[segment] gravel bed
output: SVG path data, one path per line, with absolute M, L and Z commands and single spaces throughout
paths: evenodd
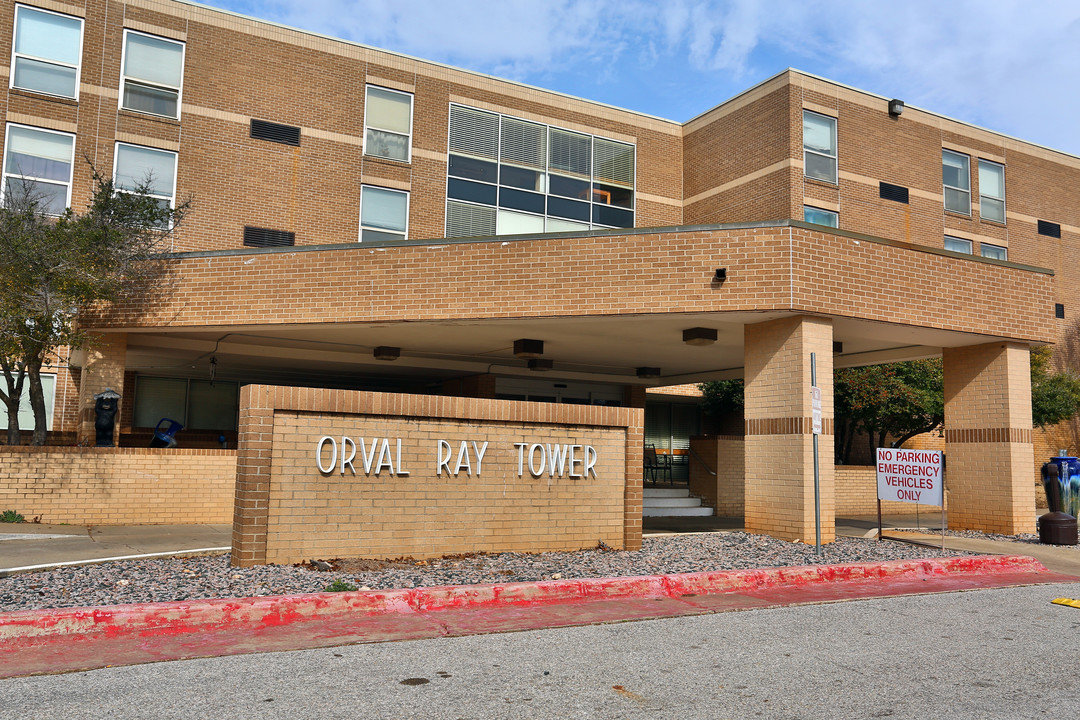
M 0 611 L 72 607 L 230 597 L 246 597 L 321 592 L 336 579 L 365 590 L 597 577 L 608 577 L 805 565 L 867 562 L 956 556 L 969 554 L 890 542 L 843 537 L 823 547 L 823 558 L 817 559 L 814 545 L 787 542 L 766 536 L 734 532 L 645 537 L 641 551 L 589 550 L 570 552 L 480 554 L 422 561 L 408 559 L 380 562 L 330 561 L 334 570 L 318 571 L 309 562 L 299 566 L 267 565 L 250 568 L 231 568 L 227 555 L 121 561 L 20 574 L 0 579 Z

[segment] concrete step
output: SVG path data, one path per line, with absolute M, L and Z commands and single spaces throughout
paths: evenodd
M 654 498 L 689 497 L 689 489 L 684 487 L 680 488 L 663 488 L 645 487 L 643 490 L 643 496 L 645 499 Z
M 715 513 L 712 508 L 700 506 L 696 507 L 661 508 L 643 507 L 643 517 L 700 517 L 711 516 Z
M 650 507 L 665 508 L 688 507 L 696 507 L 702 505 L 699 497 L 670 497 L 650 498 L 644 501 L 643 505 Z

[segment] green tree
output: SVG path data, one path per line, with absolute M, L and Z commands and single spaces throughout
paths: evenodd
M 112 181 L 91 165 L 92 198 L 83 212 L 68 209 L 61 216 L 50 216 L 31 182 L 8 182 L 0 210 L 0 366 L 4 371 L 5 387 L 0 393 L 8 412 L 8 443 L 19 443 L 18 408 L 24 381 L 35 417 L 32 444 L 43 445 L 46 438 L 46 410 L 40 372 L 47 358 L 63 346 L 78 347 L 92 340 L 76 323 L 79 309 L 94 303 L 119 301 L 129 292 L 149 293 L 165 278 L 159 254 L 168 249 L 168 240 L 192 205 L 190 198 L 173 208 L 149 195 L 154 179 L 149 176 L 135 186 L 118 192 Z
M 837 457 L 840 462 L 847 462 L 850 457 L 853 440 L 858 431 L 866 433 L 871 453 L 878 447 L 885 446 L 888 436 L 894 437 L 893 446 L 898 446 L 913 436 L 940 428 L 944 420 L 943 374 L 941 359 L 928 359 L 862 367 L 837 369 L 834 375 Z
M 1080 413 L 1080 377 L 1072 370 L 1051 373 L 1052 350 L 1048 345 L 1032 349 L 1030 361 L 1031 367 L 1032 419 L 1035 427 L 1044 427 L 1072 419 Z

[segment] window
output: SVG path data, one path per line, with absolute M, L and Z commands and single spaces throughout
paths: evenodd
M 827 226 L 835 228 L 838 227 L 838 214 L 835 212 L 821 209 L 809 206 L 804 206 L 804 221 L 810 223 Z
M 959 253 L 972 254 L 972 242 L 969 240 L 949 236 L 945 236 L 944 243 L 944 249 Z
M 406 162 L 410 161 L 411 146 L 412 100 L 411 94 L 368 85 L 366 90 L 365 111 L 365 130 L 364 153 L 373 156 Z
M 836 119 L 813 112 L 803 110 L 804 176 L 835 184 L 838 182 L 837 173 L 837 146 Z
M 185 44 L 129 30 L 124 30 L 123 71 L 120 96 L 122 108 L 171 118 L 179 118 Z
M 11 81 L 11 87 L 63 97 L 77 99 L 79 82 L 83 20 L 78 18 L 29 7 L 17 5 L 16 9 Z
M 1004 224 L 1006 220 L 1005 205 L 1004 165 L 982 159 L 978 162 L 980 205 L 980 216 L 981 220 L 987 220 Z
M 24 194 L 31 199 L 36 199 L 48 214 L 59 215 L 69 206 L 74 148 L 74 136 L 70 134 L 18 125 L 8 124 L 3 167 L 3 192 L 5 196 L 19 197 Z
M 361 241 L 384 240 L 404 240 L 407 235 L 408 204 L 409 196 L 407 192 L 369 186 L 363 186 L 361 193 Z
M 971 213 L 969 156 L 947 150 L 942 150 L 944 202 L 946 210 L 967 215 Z
M 46 430 L 52 431 L 53 427 L 55 388 L 56 374 L 44 374 L 40 375 L 42 386 L 46 415 Z M 23 386 L 18 414 L 20 430 L 33 430 L 35 422 L 32 408 L 30 404 L 29 389 L 29 384 L 26 380 Z M 0 402 L 0 426 L 6 430 L 8 417 L 6 404 Z
M 148 184 L 148 195 L 155 198 L 162 207 L 172 207 L 175 193 L 176 162 L 177 156 L 174 152 L 121 143 L 117 143 L 114 167 L 114 182 L 117 190 L 135 191 L 143 184 Z
M 182 423 L 188 430 L 232 431 L 237 429 L 239 397 L 239 386 L 237 382 L 200 380 L 179 378 L 166 378 L 139 376 L 136 381 L 133 427 L 154 428 L 163 417 Z
M 1007 249 L 1006 247 L 985 243 L 980 243 L 981 256 L 999 260 L 1007 260 Z
M 464 106 L 450 106 L 446 237 L 468 237 L 553 232 L 575 232 L 602 227 L 634 227 L 636 156 L 635 145 Z

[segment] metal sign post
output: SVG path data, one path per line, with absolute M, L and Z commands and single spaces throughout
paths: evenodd
M 813 450 L 814 484 L 815 514 L 816 546 L 817 557 L 822 558 L 821 529 L 820 490 L 819 461 L 819 436 L 822 431 L 821 394 L 816 382 L 816 353 L 812 352 L 810 357 L 811 363 L 811 382 Z

